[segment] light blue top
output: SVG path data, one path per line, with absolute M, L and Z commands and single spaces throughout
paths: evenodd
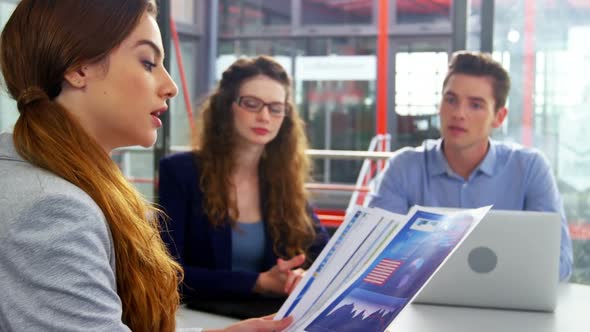
M 264 229 L 264 224 L 261 220 L 257 222 L 251 223 L 237 222 L 236 227 L 232 227 L 232 270 L 234 271 L 241 270 L 239 271 L 261 272 L 264 259 L 265 240 Z
M 405 214 L 414 205 L 461 208 L 474 208 L 493 204 L 493 209 L 506 210 L 522 210 L 558 212 L 562 215 L 561 235 L 560 280 L 566 280 L 571 276 L 573 263 L 572 246 L 561 198 L 549 164 L 540 152 L 514 144 L 490 140 L 490 147 L 485 158 L 466 180 L 457 174 L 450 168 L 442 151 L 442 139 L 425 141 L 420 147 L 400 149 L 387 163 L 386 167 L 377 180 L 377 190 L 369 195 L 369 206 L 382 208 L 397 213 Z

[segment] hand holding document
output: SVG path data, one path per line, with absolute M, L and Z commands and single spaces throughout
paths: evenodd
M 394 320 L 456 248 L 481 220 L 491 207 L 467 210 L 453 210 L 421 207 L 415 206 L 405 215 L 393 214 L 380 209 L 357 207 L 352 210 L 276 315 L 276 319 L 292 315 L 294 322 L 287 331 L 333 332 L 358 331 L 388 331 L 395 326 Z

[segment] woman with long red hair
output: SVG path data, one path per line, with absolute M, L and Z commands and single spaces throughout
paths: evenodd
M 12 132 L 0 134 L 0 284 L 3 296 L 0 302 L 0 331 L 174 331 L 175 315 L 179 301 L 178 284 L 182 277 L 182 269 L 169 255 L 160 237 L 156 210 L 127 182 L 108 154 L 115 148 L 132 145 L 152 146 L 161 123 L 158 117 L 166 110 L 166 100 L 176 95 L 177 89 L 163 65 L 163 50 L 160 32 L 156 23 L 156 6 L 152 0 L 69 0 L 49 1 L 21 0 L 1 34 L 0 65 L 7 90 L 16 101 L 20 115 Z M 227 331 L 282 330 L 290 322 L 255 319 L 230 327 Z

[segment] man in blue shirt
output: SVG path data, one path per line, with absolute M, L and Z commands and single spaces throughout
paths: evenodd
M 377 190 L 369 196 L 369 205 L 404 214 L 413 205 L 466 208 L 473 208 L 493 204 L 493 209 L 544 211 L 558 212 L 562 215 L 560 267 L 560 280 L 565 281 L 571 276 L 573 260 L 572 246 L 561 198 L 549 164 L 540 152 L 514 144 L 495 141 L 489 138 L 492 130 L 501 126 L 508 112 L 505 105 L 510 83 L 509 75 L 502 66 L 488 55 L 460 52 L 453 56 L 443 84 L 442 100 L 439 108 L 441 139 L 425 141 L 419 148 L 402 148 L 390 159 L 378 180 Z

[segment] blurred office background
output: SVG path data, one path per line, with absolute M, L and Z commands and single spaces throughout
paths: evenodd
M 590 284 L 590 145 L 590 130 L 584 130 L 590 120 L 590 32 L 590 0 L 235 0 L 160 0 L 162 33 L 166 43 L 170 72 L 179 86 L 179 95 L 173 100 L 157 145 L 152 149 L 132 148 L 116 151 L 113 156 L 125 173 L 148 199 L 154 199 L 156 161 L 165 154 L 189 147 L 191 130 L 187 101 L 193 108 L 193 118 L 197 116 L 197 105 L 210 90 L 223 70 L 237 57 L 264 54 L 273 55 L 292 75 L 294 82 L 294 98 L 306 126 L 312 149 L 366 151 L 372 138 L 378 133 L 378 89 L 386 88 L 386 99 L 381 111 L 386 120 L 385 131 L 391 134 L 391 149 L 419 145 L 424 139 L 439 137 L 438 105 L 441 87 L 450 53 L 461 49 L 489 51 L 509 70 L 513 83 L 508 102 L 509 117 L 504 126 L 493 134 L 498 139 L 513 141 L 540 149 L 550 160 L 562 194 L 574 243 L 575 269 L 572 281 Z M 362 161 L 315 157 L 313 178 L 316 183 L 330 185 L 352 185 L 357 181 Z M 328 211 L 344 211 L 352 194 L 344 190 L 321 190 L 313 195 L 315 207 Z M 18 117 L 15 102 L 3 93 L 0 102 L 0 130 L 8 129 Z M 19 0 L 0 0 L 0 23 L 5 22 Z M 379 47 L 385 47 L 384 53 L 379 53 Z

